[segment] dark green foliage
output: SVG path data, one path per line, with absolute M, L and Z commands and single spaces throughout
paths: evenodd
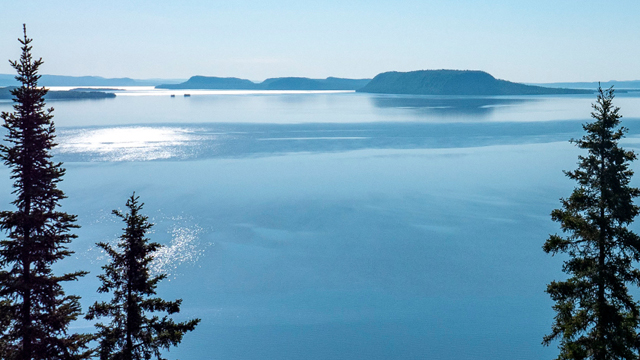
M 564 262 L 563 271 L 570 276 L 566 281 L 554 281 L 548 285 L 547 292 L 555 302 L 554 308 L 556 315 L 551 334 L 544 338 L 543 344 L 548 345 L 554 340 L 559 340 L 560 355 L 557 359 L 638 359 L 640 343 L 637 332 L 640 312 L 638 304 L 629 294 L 628 285 L 640 286 L 640 271 L 633 266 L 640 260 L 640 238 L 627 228 L 639 211 L 639 207 L 633 204 L 633 199 L 640 195 L 640 189 L 628 186 L 633 173 L 628 164 L 636 159 L 636 155 L 619 147 L 618 143 L 628 129 L 619 126 L 620 121 L 619 108 L 613 106 L 614 91 L 610 89 L 606 90 L 599 89 L 597 101 L 593 106 L 593 122 L 582 125 L 587 134 L 578 140 L 572 140 L 578 147 L 588 150 L 588 156 L 579 156 L 578 169 L 564 173 L 578 184 L 568 199 L 562 199 L 562 208 L 554 210 L 551 215 L 553 220 L 559 222 L 566 236 L 551 235 L 542 248 L 550 254 L 565 253 L 570 258 Z
M 11 345 L 5 336 L 7 332 L 10 327 L 12 317 L 11 310 L 11 302 L 7 300 L 2 300 L 4 301 L 0 301 L 0 333 L 2 336 L 0 339 L 0 359 L 5 359 L 14 357 L 11 351 Z
M 19 75 L 15 78 L 23 85 L 12 90 L 15 112 L 1 114 L 7 132 L 4 145 L 0 145 L 0 156 L 11 169 L 16 199 L 12 202 L 17 210 L 0 212 L 0 228 L 8 234 L 8 238 L 0 242 L 0 303 L 3 316 L 0 323 L 7 325 L 2 334 L 4 352 L 1 356 L 5 359 L 80 359 L 89 357 L 85 344 L 91 339 L 88 335 L 67 333 L 69 323 L 81 314 L 79 297 L 65 295 L 61 283 L 76 280 L 86 272 L 76 272 L 57 276 L 52 270 L 53 264 L 72 254 L 66 247 L 76 236 L 69 232 L 76 227 L 76 216 L 58 210 L 59 203 L 66 195 L 57 187 L 65 172 L 60 163 L 54 163 L 51 159 L 51 149 L 56 145 L 52 115 L 53 109 L 45 109 L 44 97 L 48 90 L 38 87 L 38 68 L 44 62 L 32 58 L 30 44 L 32 40 L 27 38 L 25 29 L 24 38 L 20 40 L 23 50 L 19 60 L 10 62 Z
M 356 91 L 370 93 L 409 94 L 432 95 L 531 95 L 554 94 L 589 94 L 593 91 L 541 87 L 521 84 L 497 79 L 484 71 L 456 70 L 421 70 L 409 72 L 387 72 L 376 75 L 366 86 Z
M 179 344 L 186 332 L 193 330 L 201 319 L 196 319 L 180 323 L 176 323 L 166 315 L 161 318 L 156 315 L 150 316 L 146 314 L 157 312 L 165 312 L 170 315 L 180 311 L 181 300 L 168 301 L 155 297 L 157 284 L 167 275 L 151 276 L 150 267 L 154 253 L 162 247 L 159 243 L 151 242 L 145 237 L 146 233 L 152 226 L 147 217 L 139 214 L 143 206 L 133 194 L 126 203 L 129 211 L 126 215 L 114 210 L 113 213 L 125 222 L 126 226 L 116 248 L 106 243 L 97 243 L 109 256 L 112 261 L 103 267 L 105 273 L 98 276 L 103 284 L 97 291 L 101 293 L 113 293 L 113 298 L 108 302 L 97 302 L 89 308 L 86 318 L 90 320 L 103 317 L 111 318 L 111 322 L 107 324 L 100 323 L 96 324 L 100 344 L 98 349 L 100 360 L 136 360 L 156 358 L 162 360 L 160 351 Z

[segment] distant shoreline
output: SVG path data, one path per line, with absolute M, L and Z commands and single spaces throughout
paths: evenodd
M 42 75 L 39 84 L 46 87 L 66 87 L 64 90 L 89 91 L 118 91 L 117 87 L 136 87 L 143 86 L 170 89 L 193 90 L 197 89 L 220 90 L 359 90 L 365 92 L 377 92 L 365 89 L 372 79 L 357 79 L 330 77 L 323 79 L 317 79 L 302 77 L 287 77 L 271 78 L 258 82 L 240 78 L 207 76 L 194 76 L 188 79 L 159 79 L 106 78 L 97 76 Z M 599 83 L 604 89 L 613 85 L 618 92 L 640 90 L 640 80 L 617 81 L 611 80 L 600 82 L 595 81 L 583 82 L 511 83 L 523 86 L 533 86 L 539 88 L 568 89 L 574 92 L 578 90 L 596 90 Z M 0 74 L 0 87 L 17 86 L 14 74 Z M 400 89 L 385 89 L 385 93 L 392 93 L 437 94 L 439 91 L 433 91 Z M 460 71 L 474 72 L 470 70 L 421 70 L 406 73 L 416 73 L 422 71 Z M 459 94 L 459 91 L 453 91 L 450 95 Z M 398 72 L 389 72 L 387 73 L 406 74 Z
M 102 99 L 115 98 L 116 96 L 114 93 L 101 91 L 75 91 L 71 90 L 67 91 L 50 91 L 45 95 L 45 99 L 50 100 L 54 100 L 97 99 Z M 11 90 L 16 87 L 9 86 L 11 87 L 0 87 L 0 99 L 13 99 L 13 95 L 11 94 Z

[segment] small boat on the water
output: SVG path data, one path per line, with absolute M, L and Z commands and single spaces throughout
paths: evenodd
M 171 98 L 175 98 L 175 94 L 171 94 L 170 96 Z
M 188 94 L 184 94 L 184 97 L 189 97 L 192 95 Z

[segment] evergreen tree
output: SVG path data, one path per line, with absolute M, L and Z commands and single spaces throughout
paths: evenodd
M 34 60 L 31 54 L 31 39 L 27 38 L 25 26 L 23 39 L 19 39 L 22 51 L 20 59 L 9 63 L 18 71 L 16 78 L 22 85 L 11 92 L 14 97 L 14 112 L 1 114 L 6 129 L 5 144 L 0 146 L 0 156 L 11 169 L 15 198 L 12 203 L 17 210 L 0 212 L 0 228 L 7 233 L 7 239 L 0 241 L 0 297 L 4 316 L 2 320 L 8 324 L 1 336 L 6 359 L 41 360 L 88 358 L 89 354 L 85 346 L 91 337 L 80 334 L 68 334 L 68 325 L 81 314 L 79 297 L 65 295 L 61 283 L 76 280 L 85 273 L 80 271 L 59 276 L 54 274 L 51 266 L 73 253 L 66 247 L 76 236 L 69 232 L 76 227 L 76 216 L 59 211 L 59 203 L 66 195 L 57 187 L 65 172 L 60 163 L 52 162 L 51 149 L 56 146 L 52 110 L 45 108 L 44 96 L 48 90 L 38 86 L 38 71 L 43 59 Z
M 114 214 L 125 222 L 126 226 L 116 247 L 103 242 L 96 244 L 108 254 L 111 260 L 107 265 L 103 266 L 104 274 L 99 275 L 102 285 L 97 291 L 101 293 L 112 292 L 113 298 L 108 302 L 97 302 L 89 309 L 86 318 L 92 320 L 102 317 L 112 318 L 109 324 L 97 323 L 99 343 L 98 352 L 101 360 L 147 360 L 153 357 L 161 359 L 161 350 L 178 345 L 186 332 L 193 330 L 201 319 L 196 319 L 180 323 L 176 323 L 166 315 L 161 318 L 156 315 L 150 316 L 146 314 L 156 312 L 165 312 L 170 315 L 180 311 L 181 300 L 168 301 L 155 297 L 157 285 L 167 274 L 152 275 L 150 269 L 154 254 L 162 246 L 158 243 L 150 242 L 145 233 L 153 226 L 148 221 L 148 217 L 139 214 L 144 204 L 139 203 L 135 193 L 125 203 L 130 212 L 124 214 L 114 209 Z
M 9 344 L 6 338 L 6 334 L 9 329 L 11 321 L 11 302 L 7 300 L 2 300 L 4 301 L 0 301 L 0 359 L 6 359 L 14 357 L 10 349 Z
M 579 140 L 572 140 L 578 147 L 588 150 L 588 156 L 579 156 L 578 169 L 564 173 L 578 184 L 569 198 L 561 200 L 562 208 L 554 210 L 551 215 L 553 220 L 559 222 L 566 236 L 551 235 L 544 245 L 544 251 L 551 254 L 564 253 L 568 256 L 562 270 L 570 276 L 566 281 L 555 281 L 549 284 L 546 291 L 555 302 L 554 308 L 556 314 L 551 333 L 544 338 L 543 344 L 548 345 L 554 340 L 559 340 L 560 353 L 557 359 L 592 359 L 597 360 L 620 359 L 638 359 L 640 342 L 637 330 L 639 323 L 639 306 L 629 293 L 628 285 L 640 286 L 640 271 L 634 266 L 640 259 L 640 238 L 627 228 L 639 211 L 639 207 L 633 204 L 633 199 L 640 195 L 640 190 L 629 185 L 633 173 L 628 164 L 637 158 L 634 152 L 622 149 L 618 144 L 628 129 L 619 126 L 620 120 L 619 108 L 612 105 L 614 94 L 613 87 L 603 91 L 600 87 L 592 116 L 595 120 L 582 126 L 587 133 Z

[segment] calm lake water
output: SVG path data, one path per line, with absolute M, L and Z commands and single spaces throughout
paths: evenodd
M 191 92 L 191 97 L 131 88 L 108 100 L 52 102 L 60 145 L 54 158 L 65 163 L 67 173 L 61 187 L 69 197 L 63 203 L 64 210 L 79 215 L 79 238 L 73 243 L 74 258 L 59 264 L 59 270 L 90 270 L 91 275 L 67 287 L 68 292 L 81 295 L 84 309 L 98 299 L 96 278 L 105 260 L 93 243 L 116 240 L 123 225 L 109 213 L 123 205 L 134 190 L 146 204 L 145 211 L 156 225 L 150 238 L 168 246 L 158 257 L 155 269 L 171 274 L 158 290 L 165 298 L 183 298 L 182 319 L 200 317 L 203 323 L 167 356 L 184 360 L 227 359 L 549 359 L 556 356 L 557 348 L 541 346 L 542 337 L 549 331 L 554 314 L 544 290 L 548 282 L 561 277 L 562 258 L 545 255 L 541 248 L 549 233 L 559 231 L 548 215 L 575 186 L 561 171 L 575 168 L 580 151 L 566 141 L 580 136 L 596 96 L 514 97 L 445 97 L 318 93 Z M 640 146 L 640 95 L 631 93 L 615 98 L 630 132 L 623 145 L 634 150 Z M 11 184 L 8 169 L 0 169 L 0 205 L 9 209 Z M 80 322 L 74 325 L 78 331 L 92 331 L 91 324 Z M 0 102 L 0 111 L 9 111 L 11 102 Z

